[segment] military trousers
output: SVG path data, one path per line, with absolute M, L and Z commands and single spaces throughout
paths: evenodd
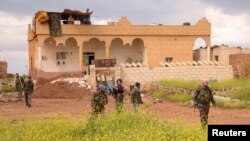
M 32 93 L 25 93 L 25 99 L 26 105 L 27 107 L 31 107 L 31 97 Z
M 200 120 L 202 125 L 207 125 L 208 119 L 209 110 L 210 106 L 209 104 L 198 104 L 198 108 L 200 113 Z

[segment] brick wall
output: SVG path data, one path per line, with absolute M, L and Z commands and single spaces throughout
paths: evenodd
M 125 83 L 129 84 L 133 84 L 138 81 L 142 83 L 143 84 L 147 84 L 152 82 L 161 80 L 165 79 L 182 80 L 200 80 L 206 78 L 212 80 L 217 80 L 232 79 L 233 77 L 233 71 L 232 66 L 181 66 L 177 67 L 156 67 L 152 69 L 147 68 L 149 67 L 135 68 L 123 68 L 121 74 L 123 79 Z
M 196 61 L 207 61 L 207 48 L 200 48 L 193 51 L 193 60 Z
M 239 76 L 244 76 L 249 75 L 250 72 L 246 72 L 246 70 L 244 68 L 247 66 L 245 65 L 250 65 L 250 53 L 248 54 L 233 54 L 229 56 L 229 64 L 233 66 L 234 70 L 234 74 L 236 77 Z
M 7 62 L 3 61 L 0 61 L 0 78 L 6 78 L 7 76 Z

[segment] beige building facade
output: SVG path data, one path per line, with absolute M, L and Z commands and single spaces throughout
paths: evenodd
M 206 18 L 203 18 L 194 25 L 176 25 L 172 26 L 164 25 L 133 25 L 126 17 L 122 17 L 119 21 L 111 24 L 103 25 L 79 24 L 61 24 L 61 30 L 62 34 L 59 36 L 51 36 L 48 22 L 43 23 L 35 21 L 33 25 L 29 25 L 28 32 L 29 56 L 29 69 L 31 75 L 36 75 L 39 73 L 54 73 L 71 72 L 80 73 L 85 69 L 87 65 L 91 64 L 91 61 L 97 59 L 115 59 L 117 64 L 125 63 L 129 58 L 137 62 L 141 62 L 148 65 L 150 67 L 155 67 L 159 66 L 159 62 L 165 62 L 169 60 L 174 61 L 193 61 L 193 49 L 194 43 L 197 38 L 203 38 L 207 46 L 210 46 L 211 25 Z
M 217 46 L 211 47 L 210 52 L 209 59 L 212 61 L 217 61 L 223 63 L 225 65 L 229 65 L 229 56 L 233 54 L 249 54 L 250 52 L 250 48 L 232 47 L 227 46 L 229 45 L 220 45 L 222 46 Z M 197 61 L 203 61 L 208 59 L 207 54 L 207 48 L 201 48 L 194 50 L 194 60 Z

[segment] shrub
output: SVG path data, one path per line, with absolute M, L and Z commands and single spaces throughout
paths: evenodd
M 7 85 L 6 85 L 2 87 L 2 91 L 7 93 L 10 92 L 15 92 L 16 91 L 15 88 Z

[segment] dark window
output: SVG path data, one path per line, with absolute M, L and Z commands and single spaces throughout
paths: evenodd
M 66 52 L 56 52 L 56 59 L 59 60 L 66 60 Z
M 215 61 L 219 61 L 219 56 L 217 55 L 215 56 L 214 57 Z
M 173 57 L 167 57 L 166 56 L 165 61 L 170 63 L 171 62 L 173 61 Z

